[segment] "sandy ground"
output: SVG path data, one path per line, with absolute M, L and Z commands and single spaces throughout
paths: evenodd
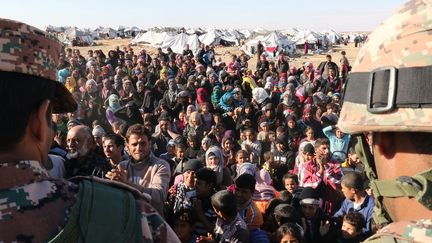
M 346 46 L 342 45 L 338 46 L 334 46 L 332 51 L 329 53 L 325 52 L 320 54 L 311 54 L 303 55 L 303 50 L 297 50 L 297 56 L 290 58 L 290 65 L 293 65 L 297 67 L 301 66 L 305 62 L 312 62 L 316 68 L 321 61 L 325 61 L 325 54 L 331 54 L 334 62 L 335 62 L 339 65 L 339 61 L 341 56 L 340 52 L 344 50 L 349 61 L 352 66 L 360 49 L 355 47 L 353 43 L 350 43 Z M 84 57 L 87 55 L 87 51 L 91 49 L 93 50 L 100 49 L 107 55 L 108 51 L 116 48 L 116 46 L 120 46 L 121 50 L 125 46 L 130 46 L 130 39 L 116 39 L 114 40 L 102 40 L 96 41 L 97 46 L 83 47 L 72 47 L 75 49 L 79 49 Z M 230 59 L 231 54 L 239 55 L 240 51 L 239 47 L 215 47 L 216 54 L 216 58 L 221 57 L 223 61 L 228 62 Z M 146 45 L 139 45 L 131 47 L 137 52 L 142 49 L 144 49 L 153 56 L 156 52 L 156 48 L 151 47 Z M 249 65 L 254 71 L 256 63 L 256 56 L 255 56 L 249 60 Z

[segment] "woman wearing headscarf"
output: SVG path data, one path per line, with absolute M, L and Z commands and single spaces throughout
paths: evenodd
M 242 128 L 249 127 L 253 127 L 254 129 L 257 125 L 257 121 L 256 112 L 253 106 L 250 102 L 247 102 L 242 108 L 242 110 L 239 115 L 236 122 L 236 130 L 240 130 Z
M 133 86 L 132 82 L 129 78 L 125 78 L 123 81 L 123 86 L 122 90 L 119 91 L 120 104 L 124 106 L 125 105 L 130 101 L 132 101 L 134 98 L 135 92 L 136 92 L 134 87 Z
M 109 96 L 108 101 L 108 107 L 105 112 L 106 118 L 110 124 L 111 125 L 117 121 L 121 122 L 124 121 L 114 115 L 115 112 L 121 109 L 121 108 L 118 96 L 115 94 L 113 94 Z
M 110 95 L 114 94 L 118 95 L 118 92 L 114 89 L 112 84 L 110 80 L 109 79 L 105 79 L 101 82 L 103 83 L 103 87 L 101 91 L 101 96 L 104 103 L 104 106 L 107 107 L 108 105 L 108 99 Z
M 296 90 L 293 84 L 292 83 L 289 83 L 286 85 L 286 89 L 284 93 L 281 97 L 281 102 L 285 104 L 286 106 L 292 110 L 297 111 L 297 109 L 300 103 L 299 99 L 296 95 Z
M 196 102 L 198 106 L 200 106 L 205 103 L 209 101 L 209 97 L 207 91 L 206 92 L 205 88 L 201 87 L 197 89 L 196 92 L 197 97 Z
M 180 91 L 178 88 L 177 84 L 176 84 L 174 79 L 170 78 L 172 79 L 168 79 L 168 90 L 164 92 L 163 101 L 164 99 L 169 109 L 173 109 L 177 102 L 177 96 Z
M 300 76 L 300 81 L 299 79 L 300 84 L 304 84 L 307 81 L 311 81 L 311 83 L 314 79 L 314 73 L 313 64 L 309 62 L 306 62 L 304 65 L 304 71 Z
M 224 112 L 223 115 L 224 116 L 230 115 L 234 110 L 235 106 L 234 105 L 234 100 L 233 102 L 234 96 L 233 98 L 234 93 L 229 91 L 230 92 L 226 92 L 221 98 L 219 102 L 219 108 Z
M 324 136 L 323 132 L 322 131 L 323 127 L 322 127 L 321 123 L 314 118 L 314 113 L 311 105 L 307 104 L 309 105 L 305 105 L 303 109 L 303 114 L 301 118 L 301 122 L 303 123 L 305 127 L 311 127 L 313 130 L 314 134 L 316 138 L 323 138 Z
M 220 100 L 224 93 L 221 87 L 217 85 L 213 87 L 213 90 L 211 96 L 211 102 L 213 106 L 213 107 L 217 107 L 220 101 Z
M 206 166 L 216 172 L 217 178 L 217 184 L 216 188 L 220 190 L 225 189 L 229 186 L 233 184 L 233 181 L 231 177 L 230 173 L 228 169 L 224 167 L 223 162 L 224 164 L 223 155 L 223 154 L 220 148 L 216 146 L 212 146 L 207 149 L 205 157 L 206 161 Z
M 287 132 L 290 142 L 289 146 L 290 146 L 292 150 L 297 151 L 298 149 L 299 144 L 303 135 L 303 133 L 300 128 L 297 124 L 297 120 L 295 116 L 293 115 L 288 115 L 286 119 L 287 124 Z
M 183 136 L 186 137 L 195 136 L 198 141 L 201 141 L 204 135 L 205 130 L 205 126 L 202 121 L 201 115 L 198 111 L 193 111 L 189 117 L 188 123 L 185 128 L 183 132 Z
M 91 79 L 90 79 L 86 81 L 85 87 L 85 91 L 82 98 L 85 108 L 89 107 L 89 104 L 90 100 L 94 103 L 96 103 L 101 106 L 102 106 L 102 100 L 100 95 L 99 94 L 97 84 L 95 80 Z

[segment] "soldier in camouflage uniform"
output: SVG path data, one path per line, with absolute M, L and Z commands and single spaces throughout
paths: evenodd
M 366 44 L 359 53 L 345 89 L 344 100 L 338 126 L 345 133 L 360 134 L 356 148 L 361 157 L 366 169 L 376 201 L 374 212 L 374 221 L 382 226 L 375 235 L 368 239 L 367 242 L 432 242 L 432 97 L 432 0 L 414 0 L 407 3 L 374 31 Z M 373 143 L 371 152 L 362 134 L 372 131 Z
M 118 183 L 107 185 L 103 179 L 83 179 L 72 181 L 56 180 L 49 177 L 44 166 L 51 143 L 51 113 L 73 112 L 77 106 L 71 95 L 61 83 L 56 81 L 56 68 L 61 49 L 60 43 L 50 38 L 46 33 L 28 25 L 10 20 L 0 19 L 0 100 L 1 106 L 0 113 L 0 242 L 118 242 L 180 242 L 175 234 L 157 212 L 149 205 L 145 196 Z

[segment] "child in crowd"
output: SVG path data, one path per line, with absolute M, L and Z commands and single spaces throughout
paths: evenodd
M 288 171 L 294 169 L 294 164 L 295 154 L 290 148 L 288 144 L 288 139 L 284 136 L 280 136 L 276 138 L 276 150 L 274 153 L 273 159 L 274 177 L 273 176 L 274 181 L 274 185 L 276 189 L 280 191 L 284 188 L 283 183 L 283 177 Z
M 260 141 L 256 140 L 256 134 L 255 130 L 251 129 L 247 129 L 245 132 L 245 136 L 246 140 L 242 142 L 241 147 L 242 149 L 247 151 L 250 155 L 250 160 L 252 163 L 259 164 L 260 157 L 262 149 Z
M 187 137 L 187 141 L 188 145 L 187 149 L 185 151 L 185 155 L 184 153 L 185 158 L 192 159 L 196 159 L 198 154 L 200 150 L 200 148 L 198 140 L 196 136 L 192 136 L 192 135 Z
M 201 162 L 195 159 L 191 159 L 184 164 L 183 169 L 182 177 L 182 181 L 175 185 L 170 190 L 170 194 L 171 198 L 174 198 L 173 208 L 173 212 L 176 213 L 183 209 L 188 209 L 192 208 L 192 198 L 196 197 L 195 184 L 195 174 L 202 166 Z
M 324 170 L 324 166 L 319 162 L 315 158 L 315 150 L 313 144 L 307 144 L 303 150 L 304 162 L 299 166 L 298 172 L 299 186 L 304 187 L 308 187 L 317 188 L 320 183 L 321 183 Z
M 285 189 L 290 193 L 292 197 L 291 200 L 291 204 L 296 207 L 299 205 L 300 195 L 302 188 L 299 187 L 299 183 L 298 176 L 295 174 L 288 173 L 284 175 L 283 180 Z
M 246 173 L 244 173 L 237 178 L 235 182 L 236 187 L 235 188 L 235 193 L 237 204 L 238 209 L 240 216 L 244 219 L 248 229 L 251 231 L 258 228 L 263 224 L 263 220 L 262 215 L 256 205 L 252 198 L 254 194 L 255 190 L 256 181 L 254 176 Z
M 171 171 L 173 171 L 172 176 L 173 178 L 183 172 L 184 168 L 183 168 L 185 164 L 188 160 L 189 159 L 185 158 L 185 153 L 186 149 L 185 145 L 181 143 L 177 143 L 175 146 L 175 156 L 174 160 L 175 166 Z
M 274 137 L 275 133 L 274 132 L 270 130 L 270 126 L 269 122 L 265 121 L 262 121 L 260 125 L 261 129 L 257 136 L 257 140 L 260 141 L 260 142 L 262 146 L 262 151 L 270 151 L 272 142 L 271 141 L 271 137 Z
M 334 161 L 342 163 L 346 160 L 346 155 L 348 151 L 349 141 L 350 143 L 351 136 L 348 134 L 343 133 L 338 127 L 334 126 L 328 126 L 323 129 L 323 132 L 325 135 L 329 140 L 330 144 L 330 148 L 331 160 Z
M 215 212 L 211 203 L 211 198 L 215 191 L 216 184 L 217 182 L 216 173 L 212 170 L 208 168 L 200 168 L 195 174 L 196 179 L 195 184 L 196 198 L 192 199 L 192 206 L 196 220 L 194 231 L 195 234 L 203 236 L 207 236 L 208 233 L 212 233 L 215 225 L 217 216 Z
M 288 223 L 280 226 L 277 231 L 277 241 L 275 242 L 286 243 L 303 243 L 303 234 L 304 234 L 303 230 L 299 225 L 292 223 Z
M 183 134 L 183 132 L 188 122 L 186 118 L 186 114 L 185 111 L 180 111 L 178 117 L 178 119 L 174 119 L 174 124 L 177 131 L 178 132 L 181 134 Z
M 249 162 L 249 157 L 250 159 L 248 152 L 244 150 L 238 150 L 235 156 L 235 164 L 234 164 L 229 167 L 232 178 L 236 178 L 237 176 L 237 171 L 240 165 L 246 162 Z
M 366 223 L 364 218 L 362 214 L 358 212 L 354 211 L 350 211 L 352 212 L 349 212 L 344 216 L 342 226 L 339 234 L 338 235 L 338 242 L 345 243 L 357 243 L 362 242 L 366 239 L 366 235 L 363 233 L 362 229 L 364 229 Z
M 203 120 L 204 126 L 205 124 L 206 131 L 208 131 L 210 130 L 213 123 L 213 116 L 210 112 L 210 106 L 208 102 L 205 102 L 200 105 L 200 109 L 199 110 Z
M 181 210 L 175 214 L 174 229 L 175 232 L 182 243 L 196 243 L 197 237 L 198 236 L 193 233 L 195 222 L 195 221 L 191 210 Z
M 245 222 L 238 213 L 237 210 L 236 199 L 235 195 L 231 192 L 226 190 L 222 190 L 214 194 L 211 201 L 214 209 L 218 217 L 216 223 L 214 230 L 214 236 L 209 233 L 207 237 L 203 236 L 200 236 L 197 241 L 197 243 L 212 242 L 249 242 L 249 233 Z

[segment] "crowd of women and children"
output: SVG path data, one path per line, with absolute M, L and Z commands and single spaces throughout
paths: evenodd
M 358 156 L 354 148 L 355 139 L 339 130 L 336 125 L 340 108 L 340 96 L 350 65 L 343 51 L 337 64 L 329 54 L 317 67 L 307 62 L 299 68 L 289 64 L 289 58 L 282 53 L 273 61 L 268 61 L 263 46 L 259 43 L 257 49 L 258 60 L 255 67 L 249 66 L 247 54 L 235 55 L 226 63 L 216 58 L 214 48 L 202 45 L 195 54 L 186 47 L 182 54 L 159 50 L 156 55 L 149 55 L 144 48 L 119 47 L 106 53 L 96 49 L 82 55 L 79 50 L 65 49 L 57 77 L 73 95 L 80 107 L 75 113 L 54 116 L 53 130 L 55 134 L 47 168 L 52 177 L 67 178 L 79 175 L 92 175 L 125 183 L 151 197 L 151 203 L 170 224 L 182 242 L 359 242 L 374 232 L 371 220 L 374 203 Z

